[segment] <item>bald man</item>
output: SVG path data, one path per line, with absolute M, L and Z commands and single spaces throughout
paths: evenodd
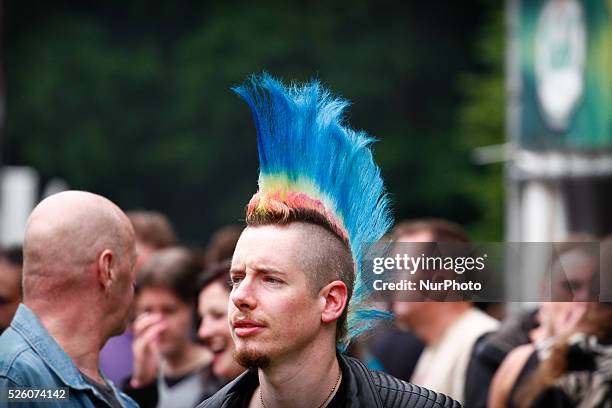
M 136 258 L 134 232 L 129 219 L 115 204 L 103 197 L 86 192 L 70 191 L 53 195 L 43 201 L 33 210 L 27 224 L 23 248 L 23 301 L 9 327 L 0 337 L 0 407 L 23 393 L 14 391 L 24 387 L 41 390 L 56 403 L 62 403 L 61 397 L 68 397 L 71 406 L 86 407 L 137 407 L 134 401 L 117 390 L 99 371 L 99 351 L 110 337 L 121 333 L 126 328 L 128 311 L 133 297 L 134 265 Z M 36 406 L 31 393 L 25 395 L 30 404 L 19 403 L 19 407 Z M 59 387 L 63 391 L 50 393 Z

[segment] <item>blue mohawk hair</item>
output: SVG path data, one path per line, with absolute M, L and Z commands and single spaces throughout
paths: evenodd
M 305 84 L 287 86 L 265 73 L 261 76 L 251 75 L 245 83 L 232 90 L 246 101 L 252 111 L 257 133 L 260 166 L 259 189 L 247 207 L 247 214 L 271 212 L 281 206 L 292 208 L 307 208 L 320 212 L 349 246 L 356 266 L 354 284 L 347 317 L 347 336 L 337 345 L 343 352 L 351 339 L 368 329 L 380 318 L 389 318 L 390 314 L 369 308 L 373 276 L 362 271 L 365 244 L 377 242 L 392 225 L 388 199 L 379 170 L 373 159 L 369 146 L 375 140 L 362 131 L 354 131 L 344 125 L 344 113 L 350 102 L 334 97 L 315 80 Z

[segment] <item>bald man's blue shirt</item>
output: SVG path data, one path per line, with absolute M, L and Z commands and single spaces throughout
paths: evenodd
M 21 387 L 68 388 L 69 401 L 56 399 L 44 404 L 45 407 L 91 407 L 110 406 L 96 389 L 85 380 L 72 360 L 47 331 L 33 312 L 25 305 L 21 303 L 10 326 L 0 337 L 0 390 L 4 390 Z M 131 399 L 113 386 L 113 390 L 116 398 L 125 408 L 134 408 L 139 406 Z M 42 406 L 38 403 L 19 402 L 11 405 L 22 408 Z M 0 406 L 6 406 L 6 401 L 0 401 Z

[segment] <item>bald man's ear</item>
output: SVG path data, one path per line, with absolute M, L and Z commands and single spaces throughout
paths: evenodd
M 335 321 L 342 315 L 347 302 L 348 293 L 346 285 L 341 281 L 333 281 L 321 289 L 319 296 L 321 300 L 322 306 L 321 318 L 323 322 L 328 323 Z
M 109 288 L 112 283 L 116 278 L 115 274 L 115 256 L 112 251 L 107 249 L 102 252 L 98 258 L 97 267 L 98 280 L 100 284 L 105 290 Z

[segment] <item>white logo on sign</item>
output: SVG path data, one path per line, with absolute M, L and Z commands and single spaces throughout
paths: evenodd
M 586 56 L 586 34 L 584 14 L 581 4 L 574 0 L 548 0 L 541 12 L 537 24 L 535 36 L 535 63 L 536 85 L 540 104 L 545 121 L 552 129 L 560 131 L 566 130 L 569 125 L 571 117 L 575 110 L 583 94 L 584 88 L 584 71 Z

